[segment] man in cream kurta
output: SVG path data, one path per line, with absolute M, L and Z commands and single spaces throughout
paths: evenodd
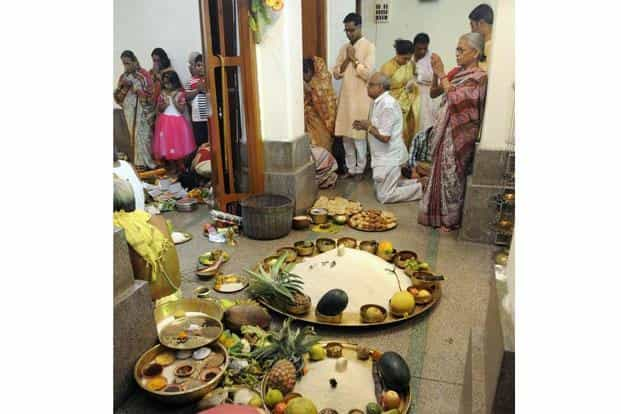
M 361 179 L 366 166 L 367 143 L 365 132 L 356 130 L 351 126 L 356 119 L 368 119 L 371 100 L 367 94 L 366 83 L 372 73 L 375 62 L 375 46 L 361 35 L 361 17 L 354 13 L 350 13 L 344 18 L 345 31 L 350 42 L 341 47 L 333 71 L 334 79 L 342 79 L 338 104 L 334 136 L 343 136 L 343 144 L 345 151 L 345 160 L 349 175 Z
M 374 99 L 373 107 L 370 120 L 364 119 L 355 121 L 352 126 L 358 130 L 368 132 L 369 145 L 372 159 L 371 163 L 376 196 L 381 204 L 420 200 L 423 195 L 422 186 L 417 180 L 401 178 L 401 165 L 406 163 L 408 156 L 402 136 L 403 124 L 403 117 L 400 105 L 390 94 L 390 79 L 382 73 L 375 73 L 370 79 L 367 87 L 369 96 Z
M 476 32 L 482 34 L 485 40 L 484 51 L 485 60 L 479 63 L 479 67 L 487 72 L 491 60 L 492 46 L 492 36 L 494 15 L 493 10 L 488 4 L 480 4 L 472 10 L 469 16 L 470 24 L 472 32 Z

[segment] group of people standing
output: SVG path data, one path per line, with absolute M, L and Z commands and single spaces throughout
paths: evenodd
M 322 155 L 323 165 L 318 165 L 317 176 L 320 187 L 335 185 L 337 164 L 344 167 L 340 177 L 361 180 L 367 164 L 367 150 L 370 150 L 372 174 L 377 199 L 382 203 L 422 200 L 418 219 L 419 223 L 449 231 L 459 227 L 465 191 L 465 184 L 482 122 L 487 83 L 487 70 L 490 58 L 493 11 L 488 4 L 480 4 L 469 14 L 472 32 L 460 36 L 456 50 L 457 67 L 446 73 L 441 57 L 429 51 L 430 37 L 424 33 L 417 34 L 412 41 L 397 38 L 394 44 L 395 56 L 375 71 L 375 45 L 362 36 L 362 19 L 358 14 L 350 13 L 342 20 L 349 41 L 341 47 L 331 75 L 342 82 L 337 100 L 331 82 L 331 76 L 320 56 L 304 60 L 305 100 L 305 128 L 311 139 L 313 151 Z M 329 152 L 339 159 L 339 139 L 342 143 L 344 160 L 337 161 Z M 432 99 L 442 97 L 436 111 Z M 425 161 L 432 165 L 425 169 Z
M 211 110 L 203 79 L 205 74 L 202 54 L 193 51 L 188 58 L 188 69 L 192 77 L 187 84 L 183 86 L 177 73 L 172 67 L 167 53 L 161 48 L 155 48 L 151 54 L 153 65 L 152 70 L 143 69 L 133 51 L 127 50 L 122 52 L 120 57 L 125 71 L 120 76 L 114 94 L 114 99 L 123 109 L 129 132 L 134 155 L 133 163 L 137 169 L 151 169 L 168 164 L 176 173 L 181 174 L 186 170 L 185 165 L 186 158 L 195 151 L 197 146 L 208 144 L 208 132 L 207 123 Z

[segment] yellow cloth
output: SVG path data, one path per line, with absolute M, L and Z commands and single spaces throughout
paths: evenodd
M 174 245 L 157 229 L 147 222 L 152 218 L 148 212 L 137 210 L 129 213 L 124 211 L 114 212 L 113 221 L 115 225 L 124 229 L 125 236 L 127 241 L 132 247 L 151 267 L 151 281 L 155 281 L 161 272 L 174 290 L 178 289 L 170 280 L 166 273 L 163 262 L 163 258 L 166 251 Z
M 401 107 L 403 116 L 403 139 L 408 150 L 412 139 L 416 132 L 416 116 L 420 111 L 420 95 L 417 83 L 415 83 L 414 66 L 411 61 L 404 65 L 400 65 L 393 57 L 381 67 L 380 71 L 391 79 L 390 94 L 397 100 Z M 410 92 L 407 87 L 408 83 L 412 85 L 412 89 Z

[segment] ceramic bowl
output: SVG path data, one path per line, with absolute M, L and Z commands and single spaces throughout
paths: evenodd
M 364 241 L 360 242 L 359 249 L 367 252 L 372 254 L 376 254 L 378 246 L 378 242 L 373 240 L 371 241 Z
M 342 245 L 346 246 L 344 247 L 355 249 L 357 246 L 357 240 L 353 238 L 349 237 L 342 237 L 337 240 L 337 246 Z
M 309 211 L 311 217 L 314 224 L 324 224 L 328 222 L 328 212 L 326 209 L 320 208 L 314 208 Z
M 311 222 L 311 218 L 307 216 L 294 216 L 293 219 L 292 223 L 292 227 L 297 230 L 303 230 L 308 228 L 309 227 Z
M 298 255 L 301 256 L 309 256 L 313 254 L 314 252 L 314 248 L 315 246 L 313 241 L 307 240 L 305 241 L 299 241 L 294 243 L 294 247 L 296 250 Z
M 360 316 L 363 323 L 377 323 L 381 322 L 385 320 L 387 316 L 387 310 L 383 307 L 379 305 L 375 304 L 366 304 L 360 307 Z M 377 308 L 381 312 L 381 316 L 376 317 L 370 316 L 366 313 L 369 308 Z
M 283 254 L 287 254 L 287 258 L 285 260 L 286 263 L 290 263 L 294 262 L 297 258 L 298 254 L 296 249 L 292 247 L 282 247 L 284 248 L 279 248 L 277 251 L 277 256 L 282 256 Z
M 394 262 L 396 266 L 402 269 L 404 269 L 406 265 L 406 262 L 411 259 L 418 259 L 418 258 L 417 254 L 413 251 L 404 250 L 398 252 L 395 257 Z
M 322 253 L 333 249 L 336 248 L 336 242 L 332 239 L 325 238 L 321 238 L 316 240 L 317 247 L 320 253 Z

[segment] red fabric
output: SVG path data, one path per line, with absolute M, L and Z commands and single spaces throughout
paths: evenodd
M 229 404 L 222 404 L 217 406 L 210 409 L 201 411 L 196 414 L 257 414 L 260 412 L 255 408 L 248 406 Z

